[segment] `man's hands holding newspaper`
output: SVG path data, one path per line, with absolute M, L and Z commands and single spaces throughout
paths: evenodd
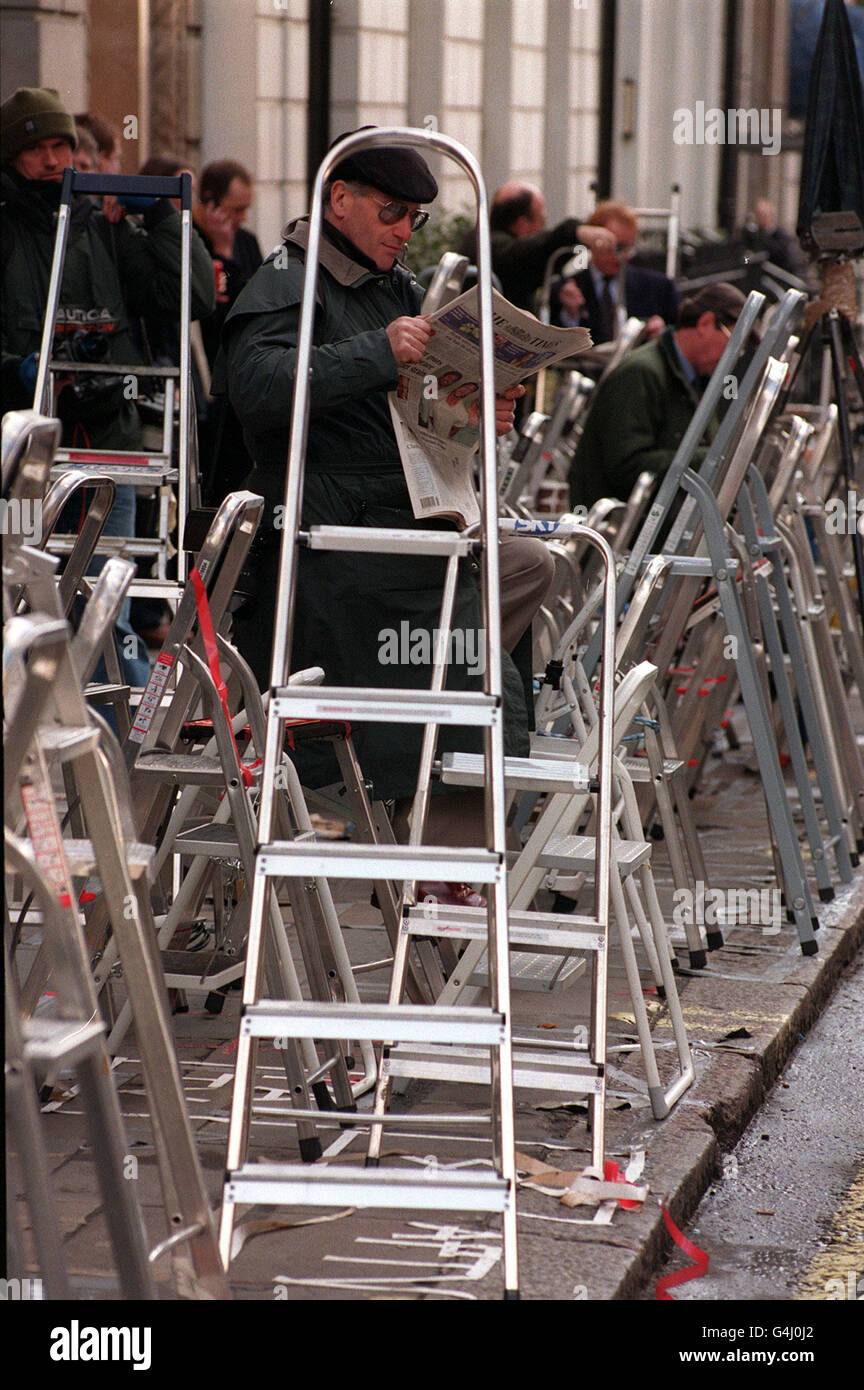
M 385 330 L 397 365 L 401 365 L 418 362 L 423 358 L 428 341 L 434 331 L 425 317 L 402 316 L 392 321 Z M 511 386 L 503 395 L 495 397 L 496 435 L 506 435 L 514 426 L 515 401 L 525 394 L 525 387 L 521 385 Z M 476 423 L 479 423 L 479 402 L 472 402 L 477 414 Z
M 392 321 L 385 330 L 397 365 L 416 363 L 422 359 L 428 341 L 434 331 L 425 317 L 402 316 Z

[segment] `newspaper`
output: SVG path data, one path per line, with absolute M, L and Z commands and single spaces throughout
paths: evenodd
M 434 330 L 420 362 L 402 365 L 396 391 L 387 395 L 415 518 L 450 517 L 464 528 L 479 520 L 480 514 L 471 465 L 479 443 L 480 383 L 480 341 L 478 291 L 476 286 L 428 318 Z M 493 321 L 496 394 L 501 394 L 540 370 L 590 347 L 592 341 L 586 328 L 565 329 L 543 325 L 533 315 L 518 309 L 493 289 Z

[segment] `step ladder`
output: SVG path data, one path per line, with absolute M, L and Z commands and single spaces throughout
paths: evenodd
M 185 1245 L 191 1262 L 195 1296 L 227 1298 L 227 1286 L 217 1250 L 211 1213 L 185 1104 L 155 940 L 148 875 L 153 849 L 135 839 L 128 788 L 119 747 L 110 731 L 85 702 L 69 645 L 62 648 L 50 694 L 50 719 L 36 726 L 27 710 L 6 743 L 12 766 L 22 765 L 30 753 L 26 740 L 31 737 L 37 759 L 62 768 L 86 838 L 68 838 L 61 842 L 69 877 L 73 880 L 99 875 L 106 913 L 132 1004 L 152 1121 L 169 1235 L 160 1248 L 161 1254 Z M 24 594 L 32 612 L 63 620 L 55 577 L 57 558 L 21 544 L 4 557 L 4 587 Z M 22 990 L 25 1010 L 32 1013 L 44 986 L 47 950 L 40 951 Z
M 105 537 L 99 543 L 99 553 L 153 557 L 156 562 L 156 576 L 134 580 L 131 594 L 175 600 L 186 578 L 184 551 L 178 549 L 176 579 L 169 578 L 166 565 L 170 551 L 172 523 L 169 489 L 176 489 L 176 534 L 182 538 L 189 509 L 200 504 L 200 495 L 191 376 L 191 281 L 192 193 L 191 176 L 186 172 L 176 177 L 147 177 L 82 173 L 70 168 L 64 172 L 34 395 L 34 410 L 50 415 L 57 375 L 110 375 L 164 381 L 164 415 L 161 445 L 154 452 L 63 448 L 57 451 L 51 477 L 58 480 L 71 468 L 86 468 L 89 475 L 109 479 L 116 485 L 131 485 L 161 494 L 156 537 Z M 144 364 L 97 364 L 61 361 L 53 356 L 55 328 L 70 230 L 71 201 L 74 195 L 116 195 L 125 193 L 141 197 L 179 198 L 182 218 L 179 278 L 179 323 L 180 357 L 178 366 L 151 366 Z M 75 537 L 55 537 L 50 543 L 53 554 L 68 554 L 75 547 Z M 174 439 L 175 405 L 178 417 L 176 456 Z
M 123 1175 L 128 1148 L 105 1045 L 105 1026 L 98 1012 L 89 966 L 78 925 L 72 881 L 44 756 L 31 734 L 43 720 L 70 639 L 65 621 L 41 617 L 11 619 L 4 630 L 4 659 L 9 669 L 4 693 L 8 723 L 4 773 L 7 821 L 23 809 L 29 840 L 22 839 L 6 824 L 4 845 L 7 873 L 20 875 L 24 891 L 33 895 L 50 959 L 56 1010 L 53 1017 L 26 1013 L 21 1002 L 15 958 L 10 950 L 5 962 L 6 1091 L 7 1121 L 12 1151 L 18 1155 L 38 1264 L 50 1300 L 71 1297 L 37 1096 L 42 1081 L 62 1068 L 73 1071 L 79 1088 L 121 1292 L 126 1299 L 156 1298 L 142 1220 L 132 1185 Z M 13 1234 L 19 1275 L 24 1273 L 24 1259 L 17 1236 L 17 1217 L 10 1209 L 6 1229 Z M 27 661 L 18 681 L 13 666 Z
M 388 128 L 355 133 L 337 142 L 318 171 L 312 199 L 296 366 L 279 584 L 256 863 L 220 1233 L 221 1256 L 228 1267 L 236 1207 L 241 1202 L 326 1205 L 344 1201 L 362 1207 L 496 1212 L 502 1216 L 505 1298 L 518 1298 L 512 1055 L 507 924 L 503 742 L 490 250 L 486 196 L 478 165 L 467 149 L 447 136 L 426 131 Z M 444 644 L 440 643 L 429 691 L 349 688 L 305 690 L 288 685 L 300 521 L 314 306 L 326 176 L 350 152 L 382 145 L 419 146 L 448 153 L 468 175 L 477 199 L 482 381 L 481 421 L 482 541 L 443 531 L 313 527 L 303 540 L 312 547 L 440 556 L 446 564 L 439 631 L 450 632 L 460 558 L 470 554 L 479 558 L 487 655 L 482 693 L 446 691 Z M 330 1041 L 350 1036 L 384 1041 L 384 1052 L 398 1042 L 421 1041 L 482 1048 L 489 1059 L 494 1166 L 490 1173 L 456 1173 L 442 1169 L 424 1174 L 380 1162 L 380 1134 L 388 1122 L 388 1086 L 379 1082 L 365 1168 L 249 1163 L 248 1146 L 257 1039 L 286 1036 Z M 396 946 L 387 1005 L 298 1003 L 260 997 L 259 966 L 266 930 L 265 895 L 274 878 L 382 878 L 404 886 L 399 896 L 410 905 L 418 880 L 467 881 L 484 884 L 487 894 L 486 941 L 490 962 L 490 1007 L 446 1008 L 403 1003 L 410 938 L 402 932 Z M 409 844 L 350 844 L 276 840 L 274 776 L 282 750 L 285 718 L 417 723 L 425 726 Z M 446 723 L 483 729 L 487 847 L 454 848 L 421 843 L 438 728 Z

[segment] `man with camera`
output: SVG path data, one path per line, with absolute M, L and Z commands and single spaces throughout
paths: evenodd
M 0 106 L 2 273 L 3 308 L 0 383 L 3 411 L 32 407 L 64 169 L 71 166 L 77 142 L 75 123 L 53 88 L 20 88 Z M 88 197 L 72 199 L 65 266 L 53 348 L 55 358 L 98 363 L 134 364 L 142 359 L 133 335 L 133 322 L 145 312 L 176 322 L 179 311 L 181 218 L 168 199 L 155 199 L 143 208 L 140 227 L 123 218 L 112 224 Z M 141 421 L 121 375 L 71 376 L 58 393 L 56 409 L 62 423 L 65 446 L 132 451 L 141 448 Z M 199 239 L 192 234 L 192 317 L 210 314 L 214 303 L 212 263 Z M 104 532 L 109 535 L 134 535 L 135 495 L 133 486 L 121 486 Z M 147 663 L 134 659 L 125 672 L 137 685 L 147 678 Z

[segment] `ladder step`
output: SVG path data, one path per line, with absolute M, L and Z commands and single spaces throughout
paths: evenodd
M 509 788 L 542 792 L 586 792 L 589 788 L 588 767 L 573 760 L 547 761 L 541 762 L 523 757 L 504 757 L 505 784 Z M 484 757 L 480 754 L 444 753 L 441 762 L 441 781 L 471 787 L 485 786 L 487 779 Z
M 642 758 L 624 758 L 623 764 L 634 783 L 646 783 L 653 780 L 653 775 L 646 759 Z M 662 763 L 662 777 L 666 780 L 678 775 L 685 765 L 684 759 L 664 759 Z
M 415 724 L 431 722 L 441 725 L 472 726 L 494 726 L 500 720 L 500 699 L 478 692 L 455 692 L 377 688 L 288 686 L 279 688 L 270 700 L 269 711 L 270 718 L 285 719 L 297 718 L 349 720 Z
M 416 530 L 408 529 L 396 532 L 386 528 L 327 526 L 315 526 L 301 535 L 310 549 L 337 551 L 449 556 L 454 555 L 463 556 L 477 552 L 480 548 L 479 539 L 464 536 L 456 532 Z
M 94 1055 L 105 1035 L 105 1025 L 102 1019 L 84 1021 L 43 1017 L 36 1016 L 23 1023 L 25 1059 L 38 1068 L 53 1067 L 59 1064 L 73 1065 L 78 1061 Z
M 416 846 L 381 844 L 348 844 L 341 842 L 284 841 L 262 846 L 256 859 L 256 874 L 273 877 L 335 877 L 373 880 L 500 883 L 503 875 L 502 856 L 490 851 L 459 847 Z
M 274 1001 L 263 1000 L 243 1008 L 241 1019 L 241 1034 L 250 1037 L 287 1037 L 386 1041 L 408 1040 L 436 1042 L 461 1042 L 490 1047 L 499 1046 L 504 1040 L 503 1016 L 489 1009 L 460 1006 L 432 1006 L 369 1004 Z
M 148 537 L 102 536 L 97 543 L 95 554 L 123 555 L 127 554 L 157 556 L 162 553 L 166 543 L 164 539 Z M 56 534 L 51 536 L 46 547 L 50 553 L 59 555 L 71 553 L 77 537 L 73 535 Z M 121 478 L 118 482 L 140 482 L 137 476 L 133 479 Z
M 412 1043 L 403 1043 L 392 1047 L 382 1060 L 382 1075 L 418 1079 L 461 1081 L 476 1084 L 490 1084 L 490 1067 L 488 1055 L 473 1047 L 418 1046 Z M 514 1086 L 576 1095 L 601 1094 L 603 1087 L 602 1071 L 583 1054 L 565 1051 L 550 1053 L 545 1049 L 540 1052 L 516 1045 L 513 1050 Z
M 225 1202 L 237 1204 L 339 1206 L 502 1212 L 509 1208 L 509 1184 L 493 1172 L 441 1170 L 433 1167 L 412 1169 L 395 1167 L 359 1168 L 269 1164 L 250 1164 L 227 1175 Z
M 525 946 L 537 952 L 600 951 L 605 950 L 605 938 L 593 917 L 567 914 L 510 911 L 508 918 L 510 948 Z M 413 935 L 438 936 L 476 940 L 487 939 L 487 914 L 485 908 L 459 907 L 441 907 L 435 902 L 409 908 L 406 930 Z
M 593 836 L 553 836 L 548 841 L 544 850 L 537 858 L 538 866 L 557 869 L 572 873 L 593 871 L 596 860 L 596 842 Z M 612 860 L 622 875 L 626 876 L 647 862 L 651 854 L 651 843 L 639 841 L 620 840 L 611 842 Z
M 511 989 L 524 992 L 559 993 L 573 986 L 586 973 L 586 957 L 573 955 L 559 956 L 550 954 L 513 952 L 511 956 L 510 975 Z M 488 962 L 485 953 L 469 981 L 472 986 L 486 987 L 489 983 Z
M 213 992 L 243 976 L 245 967 L 243 958 L 220 952 L 166 950 L 159 952 L 166 987 Z
M 214 756 L 145 751 L 137 760 L 133 769 L 133 777 L 145 776 L 158 781 L 180 785 L 225 785 L 225 775 L 219 758 Z
M 240 848 L 235 829 L 231 823 L 208 823 L 196 828 L 181 831 L 174 840 L 174 852 L 192 855 L 206 855 L 215 859 L 222 858 L 234 860 L 240 857 Z
M 66 726 L 57 726 L 40 729 L 37 733 L 38 742 L 43 752 L 48 756 L 52 756 L 61 762 L 72 761 L 83 753 L 93 751 L 98 745 L 98 731 L 94 726 L 87 725 L 78 727 Z
M 70 839 L 62 840 L 65 859 L 71 876 L 75 878 L 84 878 L 99 872 L 99 866 L 92 843 L 89 839 Z M 137 842 L 126 842 L 124 846 L 124 856 L 130 876 L 133 880 L 147 873 L 156 854 L 156 850 L 154 846 Z

